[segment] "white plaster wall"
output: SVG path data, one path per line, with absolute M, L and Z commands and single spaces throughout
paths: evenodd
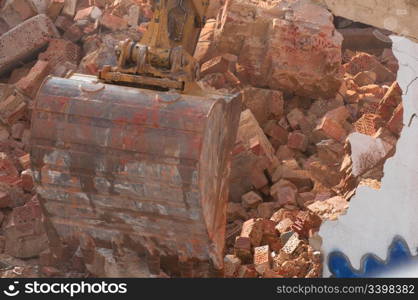
M 328 254 L 336 249 L 347 255 L 355 269 L 359 269 L 362 257 L 367 253 L 374 253 L 382 259 L 386 259 L 388 248 L 395 236 L 400 235 L 406 240 L 413 255 L 417 255 L 418 241 L 418 45 L 407 38 L 392 36 L 394 52 L 400 63 L 400 69 L 398 73 L 398 81 L 403 91 L 404 115 L 404 127 L 397 145 L 397 150 L 395 156 L 389 159 L 384 166 L 384 176 L 380 190 L 376 190 L 366 187 L 359 187 L 356 194 L 351 200 L 348 212 L 337 221 L 329 221 L 323 224 L 320 230 L 320 234 L 323 240 L 322 248 L 324 255 L 324 277 L 329 277 L 330 273 L 326 264 Z M 411 117 L 412 121 L 408 127 Z M 417 117 L 412 117 L 416 113 Z
M 326 6 L 337 16 L 342 16 L 348 19 L 372 25 L 376 27 L 389 30 L 397 34 L 417 40 L 418 36 L 418 0 L 313 0 Z

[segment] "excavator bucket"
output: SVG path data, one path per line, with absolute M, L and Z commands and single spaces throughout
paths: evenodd
M 142 89 L 101 83 L 94 77 L 77 74 L 68 79 L 48 77 L 40 89 L 33 110 L 31 136 L 32 141 L 31 158 L 38 196 L 54 232 L 68 248 L 77 249 L 81 234 L 90 236 L 97 248 L 112 249 L 115 240 L 122 241 L 124 247 L 146 253 L 150 258 L 160 257 L 163 270 L 165 261 L 175 260 L 193 267 L 197 264 L 208 264 L 216 269 L 222 268 L 231 151 L 235 140 L 241 108 L 240 95 L 209 94 L 204 97 Z

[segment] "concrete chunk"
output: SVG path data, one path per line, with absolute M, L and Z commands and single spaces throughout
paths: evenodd
M 8 71 L 17 63 L 28 58 L 32 55 L 34 55 L 45 47 L 52 38 L 58 38 L 59 34 L 56 28 L 50 19 L 45 15 L 41 14 L 33 17 L 27 20 L 4 34 L 0 38 L 0 74 Z

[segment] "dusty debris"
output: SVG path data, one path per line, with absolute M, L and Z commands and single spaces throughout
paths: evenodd
M 330 12 L 308 0 L 261 1 L 257 0 L 231 0 L 227 1 L 211 1 L 206 24 L 202 31 L 195 56 L 201 63 L 201 84 L 209 89 L 242 94 L 242 109 L 239 132 L 235 142 L 229 187 L 229 203 L 226 210 L 224 273 L 219 276 L 248 278 L 259 277 L 317 277 L 321 275 L 321 260 L 317 232 L 323 219 L 335 219 L 345 213 L 358 184 L 379 188 L 383 173 L 383 164 L 396 150 L 396 142 L 404 125 L 401 89 L 395 80 L 398 64 L 391 49 L 373 42 L 359 50 L 352 39 L 342 42 L 342 36 L 334 26 Z M 89 273 L 95 276 L 168 276 L 160 270 L 161 264 L 175 266 L 173 276 L 191 275 L 198 268 L 182 261 L 159 262 L 152 253 L 146 254 L 150 263 L 118 245 L 111 249 L 98 247 L 85 236 L 75 243 L 75 249 L 67 249 L 49 234 L 47 239 L 48 221 L 35 198 L 34 179 L 40 175 L 32 171 L 29 151 L 31 146 L 30 131 L 33 101 L 43 80 L 49 75 L 63 77 L 74 71 L 96 75 L 103 66 L 116 64 L 114 48 L 118 42 L 127 38 L 140 40 L 152 15 L 150 2 L 137 0 L 123 1 L 43 1 L 13 0 L 3 7 L 0 13 L 0 129 L 0 221 L 2 229 L 0 249 L 11 256 L 0 255 L 0 261 L 9 263 L 11 268 L 1 272 L 1 277 L 38 276 L 62 277 Z M 351 23 L 336 22 L 345 37 L 368 36 L 373 28 L 357 28 Z M 42 267 L 37 269 L 25 261 L 29 258 Z

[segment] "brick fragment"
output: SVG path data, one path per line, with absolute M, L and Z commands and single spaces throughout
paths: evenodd
M 288 141 L 289 132 L 285 129 L 279 125 L 277 123 L 275 120 L 271 120 L 266 123 L 266 124 L 264 128 L 264 132 L 269 136 L 273 138 L 278 141 L 279 144 L 286 144 Z
M 5 236 L 6 242 L 5 253 L 20 258 L 30 258 L 38 255 L 48 247 L 48 239 L 44 227 L 44 217 L 38 201 L 34 200 L 31 200 L 23 206 L 15 208 L 12 213 L 7 224 L 5 226 Z
M 237 257 L 234 255 L 226 255 L 224 259 L 224 276 L 227 277 L 234 277 L 239 269 L 241 265 L 241 260 Z
M 211 73 L 226 73 L 226 72 L 234 69 L 237 58 L 235 55 L 222 55 L 213 58 L 202 64 L 201 69 L 201 76 L 204 76 Z
M 376 133 L 382 125 L 382 121 L 380 116 L 376 114 L 364 114 L 363 116 L 354 123 L 354 127 L 357 132 L 371 136 L 375 135 Z
M 0 118 L 5 124 L 12 125 L 24 116 L 26 112 L 27 104 L 25 98 L 21 93 L 15 92 L 4 100 L 0 102 Z
M 242 204 L 232 202 L 228 202 L 227 207 L 227 220 L 228 222 L 232 222 L 238 219 L 245 219 L 247 215 L 244 209 L 241 205 Z
M 344 141 L 347 136 L 347 132 L 343 127 L 342 125 L 341 125 L 332 118 L 328 116 L 324 116 L 321 121 L 319 125 L 316 127 L 315 131 L 324 134 L 326 137 L 331 138 L 337 141 L 342 142 Z
M 298 233 L 293 233 L 287 241 L 283 247 L 281 251 L 288 255 L 292 255 L 299 247 L 302 242 L 299 238 L 297 234 Z
M 396 80 L 396 76 L 390 70 L 380 63 L 376 57 L 370 54 L 362 52 L 353 57 L 350 62 L 344 65 L 345 71 L 353 75 L 357 74 L 364 71 L 373 71 L 377 76 L 377 82 L 392 82 Z
M 243 223 L 241 232 L 240 236 L 243 237 L 249 238 L 252 246 L 255 247 L 259 246 L 262 240 L 263 230 L 263 224 L 261 219 L 253 219 L 255 218 L 247 220 Z
M 10 137 L 10 133 L 7 127 L 5 126 L 0 125 L 0 142 L 4 142 L 5 141 Z
M 276 203 L 272 202 L 266 202 L 258 205 L 257 210 L 257 214 L 259 218 L 269 219 L 272 215 L 277 205 Z
M 313 185 L 310 173 L 307 170 L 293 169 L 288 166 L 284 165 L 282 165 L 277 168 L 273 174 L 272 179 L 273 182 L 276 182 L 280 180 L 280 179 L 284 179 L 289 181 L 293 183 L 298 189 L 299 190 L 305 188 L 312 188 Z
M 82 30 L 77 24 L 73 24 L 66 30 L 63 36 L 63 38 L 69 40 L 73 42 L 77 42 L 81 39 L 83 35 L 83 31 Z
M 28 169 L 30 166 L 30 154 L 26 154 L 20 157 L 19 158 L 19 162 L 23 170 L 24 169 Z
M 76 11 L 77 1 L 79 0 L 66 0 L 62 11 L 62 14 L 72 18 L 75 15 Z
M 7 1 L 1 12 L 1 16 L 4 21 L 8 24 L 10 28 L 12 28 L 18 25 L 22 22 L 36 15 L 37 11 L 31 0 L 13 0 L 11 1 Z
M 129 8 L 128 12 L 127 21 L 129 26 L 133 27 L 137 27 L 141 16 L 141 8 L 137 5 L 131 5 Z
M 18 171 L 10 157 L 5 153 L 1 152 L 0 155 L 0 182 L 11 184 L 15 184 L 19 179 L 18 178 Z
M 258 247 L 254 248 L 254 265 L 257 272 L 261 275 L 263 275 L 267 270 L 271 268 L 271 258 L 270 249 L 268 245 Z
M 241 265 L 238 271 L 238 278 L 257 278 L 257 273 L 253 265 Z
M 109 14 L 105 13 L 107 14 L 104 14 L 100 21 L 101 24 L 108 29 L 112 31 L 116 31 L 125 30 L 128 28 L 128 22 L 124 19 L 114 15 Z
M 94 21 L 101 17 L 102 15 L 102 10 L 95 6 L 91 6 L 86 8 L 85 8 L 78 11 L 75 16 L 74 19 L 75 21 L 86 20 Z
M 243 108 L 250 109 L 260 126 L 260 127 L 265 128 L 267 121 L 280 119 L 282 117 L 284 108 L 284 102 L 283 93 L 279 91 L 250 87 L 246 87 L 242 93 L 242 98 Z
M 17 81 L 16 87 L 27 96 L 31 98 L 35 98 L 37 92 L 44 79 L 48 76 L 50 69 L 48 61 L 38 60 L 36 64 L 32 68 L 27 76 L 23 77 L 18 83 Z
M 275 228 L 279 234 L 281 234 L 289 231 L 293 225 L 294 223 L 291 218 L 286 218 L 282 220 L 275 226 Z
M 248 109 L 241 113 L 240 123 L 235 147 L 233 151 L 230 182 L 230 199 L 234 202 L 240 202 L 242 195 L 250 191 L 253 187 L 257 189 L 261 189 L 269 183 L 268 179 L 265 174 L 266 169 L 268 171 L 274 168 L 278 165 L 278 161 L 274 153 L 274 149 L 265 135 L 251 111 Z
M 57 17 L 54 24 L 55 24 L 56 28 L 62 31 L 63 32 L 67 31 L 74 23 L 69 17 L 63 16 L 62 15 Z
M 287 119 L 291 127 L 295 130 L 300 128 L 300 122 L 305 118 L 304 114 L 300 109 L 296 108 L 292 109 L 287 115 Z
M 251 247 L 251 243 L 250 238 L 246 237 L 239 236 L 235 238 L 234 249 L 234 254 L 239 258 L 240 258 L 242 262 L 247 263 L 251 261 L 252 257 Z
M 50 73 L 56 76 L 62 76 L 66 73 L 63 69 L 64 66 L 77 66 L 79 63 L 81 55 L 81 50 L 79 46 L 70 41 L 62 39 L 52 39 L 49 44 L 47 50 L 39 55 L 39 60 L 47 61 L 50 69 Z
M 64 6 L 65 2 L 65 0 L 50 0 L 47 11 L 48 16 L 52 19 L 55 20 L 61 12 Z
M 375 72 L 371 71 L 362 71 L 364 72 L 360 72 L 356 75 L 355 75 L 353 79 L 355 83 L 359 86 L 363 86 L 375 83 L 377 79 L 377 75 Z
M 34 186 L 34 182 L 32 173 L 33 172 L 29 169 L 22 171 L 21 176 L 22 183 L 22 187 L 25 191 L 30 192 L 32 191 Z
M 277 200 L 278 204 L 282 206 L 287 205 L 295 205 L 296 203 L 297 188 L 294 184 L 289 181 L 283 179 L 275 183 L 271 188 L 271 195 Z
M 308 144 L 308 139 L 304 134 L 300 132 L 294 131 L 289 134 L 287 146 L 291 149 L 299 150 L 300 151 L 305 152 L 307 148 Z
M 258 194 L 253 191 L 252 191 L 243 195 L 241 199 L 242 199 L 242 203 L 243 207 L 247 209 L 256 208 L 263 200 Z
M 404 125 L 403 122 L 403 112 L 404 112 L 402 103 L 400 103 L 396 109 L 395 109 L 391 118 L 387 124 L 387 128 L 396 135 L 399 136 Z
M 10 196 L 8 192 L 4 191 L 0 191 L 0 208 L 5 208 L 10 206 L 11 202 Z
M 279 161 L 293 158 L 295 156 L 295 152 L 286 145 L 281 145 L 276 152 L 276 157 L 277 157 Z
M 319 226 L 321 225 L 322 221 L 320 217 L 308 211 L 300 211 L 297 216 L 295 221 L 294 224 L 291 229 L 302 237 L 309 238 L 310 232 L 315 232 L 319 230 Z

